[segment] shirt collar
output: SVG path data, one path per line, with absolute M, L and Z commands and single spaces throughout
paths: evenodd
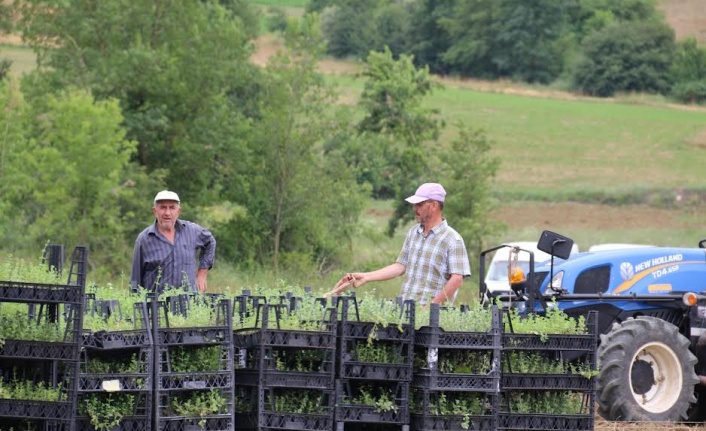
M 153 234 L 153 235 L 157 234 L 158 230 L 157 229 L 157 221 L 155 220 L 148 228 L 148 234 Z M 177 219 L 175 223 L 175 230 L 179 232 L 182 228 L 184 224 L 180 219 Z
M 436 226 L 430 230 L 430 233 L 438 234 L 441 231 L 446 228 L 447 224 L 447 222 L 445 218 L 443 218 L 441 223 L 440 223 Z M 417 232 L 419 233 L 423 233 L 424 231 L 424 227 L 422 224 L 418 224 L 417 227 Z

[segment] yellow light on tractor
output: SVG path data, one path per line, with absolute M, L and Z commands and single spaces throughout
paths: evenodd
M 512 290 L 518 293 L 524 290 L 527 279 L 525 274 L 523 270 L 520 266 L 518 260 L 518 256 L 520 252 L 520 248 L 515 246 L 511 251 L 508 258 L 508 280 Z
M 510 269 L 509 276 L 509 280 L 510 284 L 517 284 L 525 282 L 527 280 L 523 270 L 519 267 L 514 267 Z
M 698 297 L 697 293 L 689 292 L 684 294 L 682 298 L 683 302 L 686 306 L 696 306 L 698 302 Z

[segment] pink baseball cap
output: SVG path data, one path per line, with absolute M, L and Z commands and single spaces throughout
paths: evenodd
M 441 202 L 444 202 L 446 193 L 443 187 L 441 184 L 435 183 L 424 183 L 417 189 L 414 195 L 407 198 L 405 200 L 410 203 L 415 204 L 428 200 L 433 200 Z

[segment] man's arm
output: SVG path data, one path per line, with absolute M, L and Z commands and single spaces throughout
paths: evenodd
M 140 286 L 144 287 L 143 285 L 142 268 L 142 264 L 143 260 L 142 255 L 139 236 L 135 243 L 132 260 L 130 283 L 132 292 L 137 292 Z
M 352 285 L 357 288 L 366 283 L 372 281 L 382 281 L 391 279 L 399 276 L 405 273 L 406 269 L 405 265 L 398 262 L 392 264 L 372 272 L 360 273 L 354 273 L 350 274 L 355 280 Z
M 212 267 L 215 261 L 216 239 L 208 229 L 202 228 L 199 236 L 199 240 L 201 244 L 201 255 L 199 258 L 199 266 L 196 275 L 196 286 L 199 292 L 205 293 L 207 289 L 207 282 L 208 272 Z
M 451 274 L 450 278 L 445 285 L 439 292 L 432 300 L 432 303 L 443 303 L 450 299 L 454 299 L 454 296 L 461 286 L 463 282 L 463 275 L 459 274 Z

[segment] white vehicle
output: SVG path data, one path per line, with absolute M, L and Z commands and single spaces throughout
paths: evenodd
M 650 247 L 654 247 L 653 245 L 641 244 L 616 243 L 615 243 L 606 243 L 602 244 L 598 244 L 590 246 L 588 250 L 590 252 L 604 251 L 611 250 L 626 249 L 637 248 Z
M 508 276 L 508 260 L 513 247 L 518 247 L 522 250 L 518 253 L 517 260 L 518 264 L 525 274 L 529 274 L 530 258 L 530 254 L 526 250 L 532 251 L 534 255 L 534 261 L 535 265 L 550 259 L 551 255 L 538 249 L 536 242 L 516 242 L 504 243 L 512 247 L 504 247 L 495 251 L 491 261 L 487 269 L 487 273 L 485 280 L 487 291 L 483 301 L 484 303 L 488 301 L 488 297 L 494 294 L 510 293 L 510 286 Z M 579 252 L 578 246 L 574 244 L 571 250 L 572 255 Z M 555 257 L 555 261 L 561 260 Z

